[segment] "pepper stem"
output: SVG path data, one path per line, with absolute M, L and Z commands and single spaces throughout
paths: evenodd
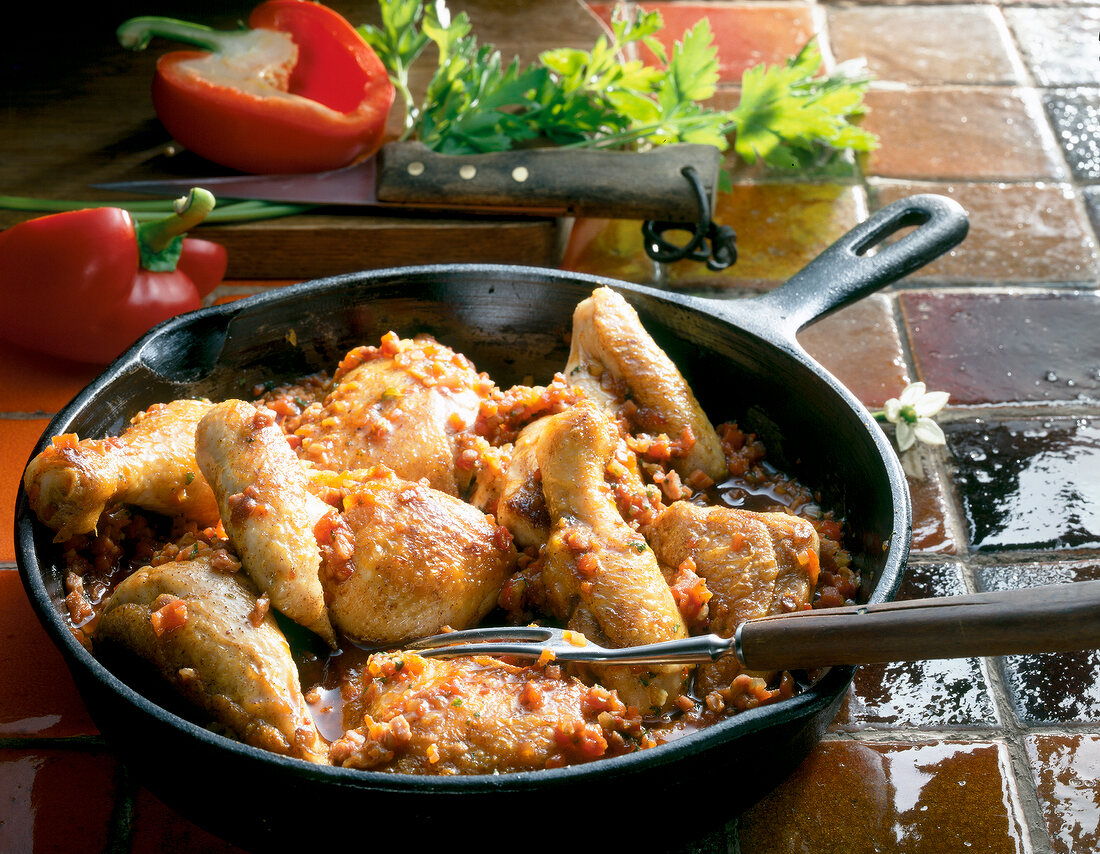
M 182 239 L 185 233 L 202 222 L 215 206 L 215 198 L 209 191 L 202 188 L 192 188 L 187 195 L 176 200 L 173 204 L 173 214 L 166 218 L 136 225 L 135 230 L 141 257 L 141 266 L 145 269 L 155 271 L 171 271 L 175 269 L 182 247 Z
M 116 35 L 121 45 L 128 49 L 136 51 L 145 49 L 154 37 L 158 36 L 202 48 L 212 52 L 221 52 L 233 41 L 248 32 L 248 30 L 222 31 L 203 25 L 170 18 L 154 16 L 141 16 L 127 20 L 117 28 Z

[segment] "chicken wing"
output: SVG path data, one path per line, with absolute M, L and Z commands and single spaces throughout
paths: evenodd
M 193 559 L 142 568 L 119 584 L 111 596 L 94 633 L 97 644 L 115 644 L 153 665 L 177 691 L 241 741 L 273 752 L 314 762 L 327 763 L 327 749 L 315 726 L 302 694 L 298 674 L 288 643 L 270 613 L 263 612 L 261 593 L 245 578 L 212 570 L 208 553 Z
M 241 400 L 228 400 L 213 407 L 199 423 L 195 439 L 198 464 L 214 491 L 226 533 L 240 557 L 244 569 L 261 590 L 269 594 L 272 606 L 335 646 L 335 637 L 327 611 L 319 575 L 321 556 L 314 530 L 321 518 L 334 509 L 310 492 L 302 463 L 295 455 L 271 413 Z
M 322 577 L 332 621 L 341 632 L 356 640 L 381 645 L 441 631 L 444 627 L 465 628 L 474 625 L 494 607 L 501 587 L 516 564 L 517 554 L 510 534 L 475 507 L 426 485 L 402 480 L 383 466 L 346 476 L 340 517 L 330 517 L 318 528 L 323 558 Z
M 574 312 L 570 353 L 566 368 L 567 381 L 581 387 L 610 411 L 618 411 L 625 401 L 631 401 L 631 420 L 643 432 L 666 435 L 680 446 L 682 455 L 672 458 L 678 474 L 688 476 L 698 469 L 716 482 L 726 478 L 726 462 L 719 438 L 679 370 L 643 327 L 635 310 L 615 291 L 602 286 L 578 305 Z
M 456 496 L 466 488 L 472 473 L 457 468 L 455 436 L 474 424 L 480 403 L 494 386 L 463 356 L 427 337 L 403 340 L 388 332 L 380 347 L 360 347 L 350 352 L 341 363 L 334 377 L 334 386 L 322 405 L 312 405 L 303 412 L 295 434 L 301 441 L 299 456 L 320 468 L 336 471 L 364 469 L 374 465 L 386 465 L 407 481 L 426 478 L 432 487 Z
M 687 632 L 669 588 L 645 539 L 622 519 L 604 476 L 619 439 L 617 427 L 592 404 L 583 403 L 548 419 L 537 446 L 537 457 L 542 476 L 542 488 L 554 527 L 542 555 L 541 579 L 547 604 L 554 616 L 601 642 L 616 646 L 631 646 L 685 637 Z M 665 709 L 680 695 L 686 674 L 680 667 L 615 667 L 594 669 L 603 685 L 616 690 L 625 702 L 646 712 Z
M 197 423 L 213 405 L 206 400 L 178 400 L 165 404 L 156 404 L 135 416 L 122 436 L 100 440 L 80 439 L 73 433 L 54 437 L 52 446 L 35 456 L 24 473 L 24 484 L 30 505 L 42 522 L 57 531 L 55 541 L 62 542 L 75 535 L 93 531 L 102 512 L 109 504 L 126 503 L 168 515 L 182 515 L 205 527 L 218 523 L 218 505 L 196 462 L 194 436 Z
M 389 772 L 426 775 L 489 774 L 525 771 L 589 761 L 651 744 L 637 715 L 631 715 L 616 695 L 600 687 L 588 687 L 571 678 L 561 676 L 558 668 L 517 667 L 486 656 L 448 660 L 427 659 L 407 651 L 373 655 L 362 674 L 362 693 L 352 712 L 345 707 L 345 720 L 354 726 L 330 746 L 332 764 Z
M 649 541 L 660 564 L 674 570 L 689 561 L 695 573 L 704 579 L 711 596 L 709 603 L 709 630 L 729 638 L 743 620 L 809 607 L 818 571 L 819 537 L 811 522 L 782 512 L 760 513 L 722 506 L 702 507 L 681 500 L 668 507 L 658 518 L 649 533 Z M 701 665 L 696 672 L 696 689 L 702 693 L 728 686 L 739 671 L 735 658 L 728 657 L 714 664 Z

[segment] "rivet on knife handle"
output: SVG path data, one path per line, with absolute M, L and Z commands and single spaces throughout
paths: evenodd
M 392 143 L 382 148 L 377 189 L 379 199 L 386 202 L 528 208 L 566 214 L 619 218 L 694 221 L 698 213 L 698 203 L 682 173 L 683 166 L 693 166 L 713 200 L 717 184 L 721 153 L 714 146 L 690 144 L 664 146 L 642 153 L 577 149 L 543 148 L 475 155 L 441 155 L 417 143 Z

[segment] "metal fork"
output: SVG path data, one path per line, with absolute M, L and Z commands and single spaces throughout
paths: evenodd
M 557 660 L 623 664 L 680 664 L 709 662 L 732 653 L 747 670 L 795 670 L 821 666 L 1066 651 L 1100 648 L 1100 581 L 1085 581 L 1023 589 L 796 612 L 747 620 L 740 625 L 731 639 L 712 634 L 640 646 L 610 649 L 597 645 L 578 632 L 538 626 L 482 628 L 446 633 L 412 642 L 404 647 L 426 656 L 451 657 L 484 654 L 539 658 L 546 654 Z
M 710 662 L 736 650 L 736 638 L 724 638 L 714 634 L 690 637 L 684 639 L 623 648 L 605 648 L 588 639 L 581 632 L 549 627 L 528 626 L 524 627 L 488 627 L 449 632 L 420 639 L 404 645 L 403 649 L 414 651 L 425 657 L 449 658 L 474 655 L 502 655 L 538 659 L 548 654 L 553 660 L 624 664 L 680 664 Z

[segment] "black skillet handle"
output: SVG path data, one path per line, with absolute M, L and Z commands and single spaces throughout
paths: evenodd
M 959 244 L 967 234 L 969 222 L 966 212 L 958 203 L 948 197 L 931 194 L 918 194 L 892 203 L 873 214 L 834 243 L 782 286 L 750 301 L 753 313 L 763 313 L 770 317 L 772 327 L 782 330 L 791 338 L 804 326 L 869 294 L 903 277 L 929 263 Z M 893 242 L 884 243 L 889 237 L 911 226 L 911 231 Z

